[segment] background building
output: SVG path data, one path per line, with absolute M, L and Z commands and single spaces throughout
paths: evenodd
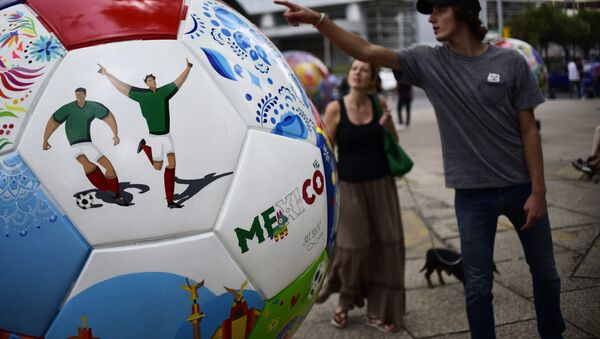
M 436 44 L 427 16 L 419 14 L 416 10 L 415 0 L 295 0 L 300 4 L 328 14 L 338 25 L 359 35 L 374 43 L 393 49 L 408 47 L 414 44 Z M 270 0 L 237 0 L 236 4 L 243 8 L 245 13 L 282 51 L 291 50 L 304 50 L 316 55 L 336 72 L 343 72 L 348 64 L 349 57 L 324 38 L 312 26 L 288 27 L 282 16 L 283 7 L 275 5 Z M 489 29 L 491 38 L 498 36 L 497 30 L 508 18 L 521 13 L 526 5 L 546 2 L 542 0 L 503 0 L 500 4 L 495 0 L 482 3 L 481 19 Z M 551 1 L 554 5 L 567 9 L 575 9 L 583 7 L 599 7 L 600 1 L 581 0 Z M 500 21 L 498 14 L 500 8 L 502 16 Z

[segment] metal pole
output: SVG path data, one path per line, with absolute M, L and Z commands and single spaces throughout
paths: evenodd
M 332 51 L 331 44 L 330 40 L 324 37 L 323 36 L 324 52 L 324 57 L 325 65 L 328 67 L 332 67 Z
M 503 30 L 504 26 L 503 21 L 503 11 L 502 0 L 497 0 L 497 9 L 498 29 L 498 33 L 499 37 L 503 37 Z

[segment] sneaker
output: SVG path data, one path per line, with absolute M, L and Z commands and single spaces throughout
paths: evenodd
M 170 202 L 167 207 L 171 209 L 181 208 L 184 206 L 176 202 Z
M 590 177 L 593 176 L 595 171 L 585 162 L 581 159 L 578 159 L 571 162 L 574 168 L 590 176 Z
M 145 145 L 146 145 L 146 143 L 145 139 L 142 138 L 139 143 L 138 145 L 137 152 L 138 153 L 140 153 Z

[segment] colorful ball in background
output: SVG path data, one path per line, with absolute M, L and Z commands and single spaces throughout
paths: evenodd
M 324 63 L 317 57 L 310 53 L 302 51 L 287 51 L 282 53 L 286 60 L 294 71 L 305 90 L 315 105 L 319 112 L 323 113 L 328 102 L 335 98 L 336 89 L 338 85 L 337 78 L 331 75 Z
M 539 88 L 543 90 L 547 87 L 548 79 L 548 74 L 547 69 L 541 56 L 536 49 L 526 42 L 518 39 L 510 38 L 500 38 L 489 42 L 492 44 L 500 47 L 513 49 L 519 52 L 526 60 L 532 73 L 533 73 L 538 83 Z

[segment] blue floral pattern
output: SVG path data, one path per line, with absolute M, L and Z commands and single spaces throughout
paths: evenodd
M 301 139 L 312 138 L 316 143 L 316 130 L 310 100 L 285 59 L 273 44 L 253 25 L 226 6 L 213 0 L 207 0 L 191 11 L 188 27 L 191 27 L 184 33 L 194 40 L 193 49 L 199 48 L 203 51 L 216 74 L 225 79 L 249 84 L 247 92 L 240 93 L 244 101 L 254 105 L 255 120 L 258 125 L 269 130 L 273 133 Z
M 3 159 L 0 163 L 0 218 L 2 226 L 2 233 L 6 238 L 16 236 L 25 237 L 31 232 L 41 228 L 42 226 L 54 223 L 58 220 L 59 216 L 43 191 L 41 191 L 39 182 L 28 167 L 27 167 L 17 155 Z

